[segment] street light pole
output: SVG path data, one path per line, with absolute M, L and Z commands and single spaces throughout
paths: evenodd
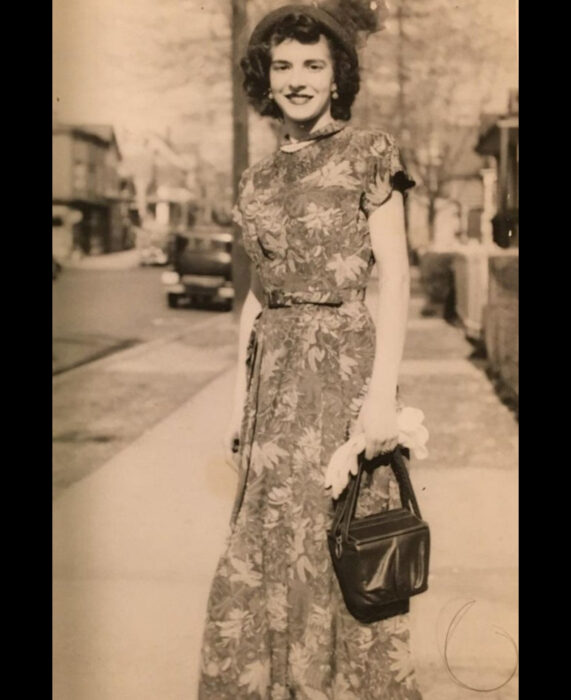
M 240 177 L 244 169 L 248 167 L 249 158 L 248 153 L 248 106 L 242 86 L 242 74 L 239 61 L 245 52 L 248 25 L 247 20 L 246 0 L 232 0 L 232 9 L 231 30 L 232 44 L 231 59 L 233 107 L 233 162 L 232 173 L 233 195 L 234 203 L 237 198 Z M 249 287 L 249 262 L 239 238 L 239 228 L 234 224 L 234 241 L 232 258 L 233 280 L 235 291 L 235 311 L 239 312 Z
M 404 18 L 405 14 L 405 0 L 401 0 L 398 6 L 396 15 L 397 19 L 397 82 L 398 86 L 397 101 L 397 135 L 400 139 L 405 126 L 406 111 L 405 98 L 405 84 L 406 78 L 404 58 L 404 53 L 405 49 L 404 45 L 405 41 Z

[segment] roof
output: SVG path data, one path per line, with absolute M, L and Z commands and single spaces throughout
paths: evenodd
M 482 156 L 474 151 L 474 146 L 477 141 L 479 128 L 476 126 L 451 126 L 446 130 L 445 145 L 449 150 L 450 155 L 447 170 L 447 178 L 454 179 L 472 177 L 479 174 L 483 166 Z
M 510 143 L 516 143 L 518 138 L 519 122 L 518 115 L 500 115 L 489 125 L 487 129 L 480 134 L 478 141 L 475 147 L 475 151 L 482 155 L 499 155 L 500 149 L 500 128 L 507 128 Z
M 513 88 L 509 92 L 507 112 L 502 113 L 482 114 L 480 120 L 480 133 L 474 150 L 481 155 L 499 156 L 500 150 L 500 129 L 507 129 L 508 138 L 511 144 L 517 144 L 519 124 L 519 93 L 517 88 Z
M 93 138 L 105 146 L 114 145 L 120 158 L 121 158 L 121 152 L 116 137 L 114 129 L 112 125 L 103 125 L 95 124 L 91 125 L 83 124 L 67 124 L 59 123 L 54 125 L 52 130 L 54 134 L 59 133 L 70 133 Z
M 488 131 L 491 126 L 501 117 L 501 113 L 482 113 L 480 116 L 480 128 L 479 126 L 480 135 Z
M 111 143 L 115 139 L 114 128 L 110 125 L 88 125 L 82 124 L 78 127 L 85 132 L 93 134 L 97 136 L 101 139 L 109 143 Z
M 148 132 L 145 136 L 146 146 L 151 150 L 162 157 L 166 162 L 179 169 L 185 171 L 191 171 L 195 169 L 197 164 L 196 150 L 188 151 L 184 151 L 178 146 L 176 146 L 159 134 L 154 132 Z

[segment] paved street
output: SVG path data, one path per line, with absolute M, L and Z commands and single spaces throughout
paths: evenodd
M 54 503 L 54 700 L 184 700 L 195 697 L 199 647 L 209 586 L 226 534 L 236 483 L 236 476 L 224 463 L 218 439 L 229 414 L 235 368 L 228 355 L 229 366 L 212 381 L 86 477 L 64 490 Z M 432 541 L 429 592 L 411 600 L 412 646 L 424 700 L 470 700 L 476 693 L 459 685 L 458 681 L 486 692 L 489 700 L 516 700 L 517 675 L 507 682 L 517 660 L 510 638 L 517 642 L 517 422 L 512 412 L 500 401 L 461 330 L 437 318 L 422 317 L 423 299 L 415 298 L 411 306 L 408 337 L 400 382 L 406 404 L 423 408 L 430 433 L 428 460 L 412 462 L 411 473 L 423 515 L 430 524 Z M 122 372 L 160 364 L 150 356 L 123 365 Z M 444 638 L 449 631 L 448 658 L 455 680 L 443 662 Z M 472 605 L 458 626 L 453 619 L 464 605 Z M 200 356 L 201 363 L 212 357 L 211 347 Z M 159 384 L 169 372 L 164 364 Z
M 235 361 L 236 331 L 233 315 L 219 311 L 184 308 L 168 309 L 160 281 L 161 268 L 134 267 L 115 269 L 125 262 L 120 255 L 101 260 L 88 260 L 83 264 L 108 266 L 102 269 L 66 269 L 55 282 L 53 299 L 54 369 L 61 370 L 53 378 L 53 493 L 55 498 L 72 484 L 94 471 L 156 423 L 180 406 L 209 381 Z
M 165 293 L 160 280 L 162 268 L 137 266 L 118 269 L 113 267 L 115 256 L 109 256 L 108 268 L 65 268 L 53 284 L 53 310 L 52 323 L 53 345 L 53 372 L 57 373 L 78 364 L 139 343 L 154 340 L 186 329 L 196 323 L 221 314 L 219 310 L 190 308 L 170 309 L 166 306 Z

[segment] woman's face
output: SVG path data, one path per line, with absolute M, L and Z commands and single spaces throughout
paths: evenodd
M 317 43 L 305 44 L 293 39 L 287 39 L 272 48 L 269 75 L 270 87 L 275 101 L 286 119 L 294 122 L 321 121 L 331 117 L 331 91 L 334 80 L 334 65 L 327 40 L 322 34 Z

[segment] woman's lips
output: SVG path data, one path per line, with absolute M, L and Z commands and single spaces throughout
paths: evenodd
M 304 95 L 286 95 L 287 99 L 294 104 L 298 105 L 302 105 L 307 103 L 311 98 L 312 100 L 312 96 Z

